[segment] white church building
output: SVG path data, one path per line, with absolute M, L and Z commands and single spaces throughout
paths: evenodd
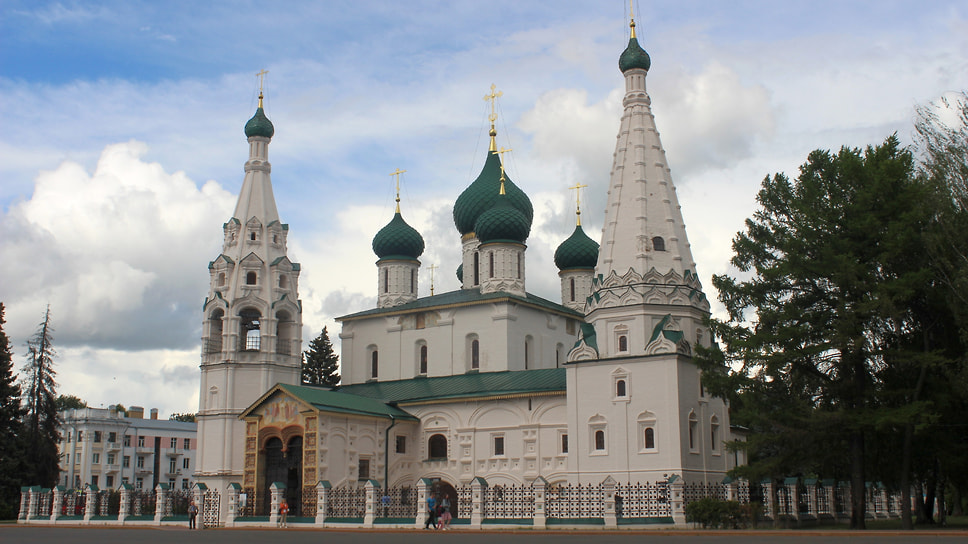
M 560 301 L 546 300 L 527 292 L 526 278 L 556 272 L 527 267 L 527 241 L 534 213 L 525 182 L 514 183 L 503 169 L 491 115 L 490 145 L 480 175 L 455 200 L 453 214 L 462 257 L 460 290 L 421 297 L 417 289 L 424 239 L 404 219 L 398 202 L 394 217 L 375 235 L 377 307 L 337 318 L 341 324 L 342 384 L 334 389 L 300 385 L 301 307 L 298 291 L 300 266 L 287 257 L 288 225 L 281 222 L 272 191 L 268 147 L 275 129 L 260 105 L 245 127 L 250 152 L 235 212 L 224 225 L 224 249 L 209 266 L 211 286 L 204 305 L 196 480 L 218 490 L 236 483 L 260 512 L 268 510 L 269 485 L 281 481 L 295 513 L 321 480 L 337 488 L 373 481 L 391 488 L 431 479 L 443 495 L 480 477 L 492 485 L 522 485 L 542 478 L 551 485 L 599 483 L 609 477 L 621 483 L 654 482 L 676 476 L 687 482 L 720 481 L 737 460 L 723 446 L 731 437 L 729 412 L 724 400 L 706 395 L 691 352 L 712 339 L 703 321 L 710 313 L 689 245 L 676 192 L 645 88 L 651 58 L 638 44 L 633 21 L 630 42 L 618 61 L 626 88 L 599 244 L 583 231 L 578 211 L 575 231 L 561 243 L 554 257 L 562 287 Z

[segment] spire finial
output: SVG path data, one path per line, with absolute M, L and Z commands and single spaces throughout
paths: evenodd
M 268 70 L 263 69 L 255 75 L 260 79 L 259 94 L 259 102 L 258 107 L 263 109 L 263 99 L 264 81 L 265 75 L 269 73 Z
M 576 185 L 568 188 L 576 191 L 576 225 L 581 227 L 581 221 L 580 214 L 581 216 L 580 205 L 580 189 L 587 187 L 588 186 L 584 184 L 576 183 Z
M 631 38 L 636 38 L 635 28 L 634 13 L 633 4 L 633 0 L 629 0 L 630 12 L 630 20 Z
M 434 294 L 435 282 L 434 277 L 435 279 L 435 271 L 438 267 L 438 265 L 434 264 L 427 267 L 431 273 L 431 278 L 430 293 L 432 297 Z
M 500 168 L 501 172 L 500 181 L 500 188 L 499 195 L 505 195 L 505 179 L 503 161 L 503 154 L 512 151 L 512 149 L 503 147 L 499 150 L 495 151 L 499 156 L 500 160 Z
M 490 142 L 489 151 L 497 151 L 496 142 L 496 135 L 495 122 L 497 118 L 496 109 L 496 98 L 503 96 L 503 91 L 496 91 L 496 85 L 492 84 L 490 88 L 491 92 L 484 96 L 484 101 L 491 101 L 491 112 L 488 118 L 491 124 L 491 127 L 489 132 Z
M 388 175 L 396 177 L 396 196 L 395 200 L 396 204 L 396 213 L 400 213 L 400 174 L 407 172 L 398 168 L 394 171 Z

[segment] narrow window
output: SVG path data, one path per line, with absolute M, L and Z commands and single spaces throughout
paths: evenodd
M 257 276 L 256 272 L 252 271 L 246 273 L 246 284 L 249 285 L 256 285 L 257 281 Z
M 411 268 L 410 279 L 410 288 L 411 286 L 410 292 L 413 293 L 415 292 L 415 270 Z
M 479 341 L 476 339 L 474 339 L 471 344 L 471 369 L 479 369 L 480 365 L 479 352 Z
M 280 275 L 278 284 L 280 288 L 286 288 L 288 287 L 287 276 L 283 275 Z
M 618 340 L 618 352 L 624 352 L 628 351 L 628 343 L 627 336 L 621 335 Z
M 260 329 L 261 315 L 257 310 L 243 310 L 240 314 L 241 321 L 240 328 L 243 350 L 252 351 L 256 351 L 260 350 L 261 344 L 261 333 Z
M 603 430 L 596 430 L 594 435 L 595 439 L 595 451 L 605 451 L 605 434 Z
M 696 434 L 698 429 L 698 421 L 695 414 L 690 414 L 688 424 L 688 436 L 689 446 L 690 450 L 697 450 L 696 438 Z
M 645 441 L 645 449 L 655 449 L 655 435 L 654 428 L 649 427 L 645 429 L 644 439 Z
M 475 251 L 474 256 L 474 261 L 473 263 L 474 267 L 473 278 L 474 282 L 474 286 L 479 285 L 480 281 L 479 266 L 480 268 L 479 257 L 479 253 Z
M 399 454 L 406 454 L 406 436 L 398 435 L 395 439 L 395 452 Z
M 656 251 L 665 251 L 665 246 L 663 238 L 659 237 L 655 237 L 652 239 L 653 245 L 653 249 Z
M 566 434 L 562 434 L 561 437 L 561 453 L 566 454 L 568 453 L 568 435 Z
M 256 241 L 257 237 L 256 232 L 255 233 L 254 231 L 250 233 L 250 240 L 252 241 Z
M 493 252 L 489 254 L 489 278 L 493 278 L 495 276 L 494 269 L 494 256 Z
M 358 481 L 367 481 L 370 477 L 370 460 L 361 458 L 359 461 L 359 468 Z
M 172 449 L 176 449 L 177 447 L 177 438 L 174 438 L 174 437 L 170 439 L 170 448 Z
M 187 450 L 190 449 L 190 444 L 191 440 L 189 438 L 185 438 L 183 441 L 183 449 Z
M 718 446 L 720 441 L 719 434 L 719 425 L 718 418 L 714 415 L 711 419 L 710 425 L 711 449 L 714 452 L 718 452 L 719 448 Z
M 371 354 L 371 378 L 378 378 L 378 351 L 374 350 Z
M 625 380 L 618 380 L 616 383 L 616 397 L 626 397 L 626 384 Z
M 521 271 L 521 255 L 519 252 L 517 255 L 517 279 L 521 279 L 522 274 Z
M 420 347 L 420 367 L 419 374 L 427 374 L 428 370 L 428 348 L 425 344 Z
M 218 286 L 220 286 L 220 287 L 225 285 L 226 277 L 225 273 L 223 272 L 219 274 L 218 279 Z
M 183 468 L 184 470 L 188 470 L 190 467 L 190 459 L 188 458 L 184 458 L 183 461 Z
M 389 289 L 388 269 L 384 269 L 383 272 L 383 291 L 384 293 L 388 293 Z
M 494 439 L 494 456 L 502 456 L 505 454 L 504 447 L 504 436 L 495 436 Z
M 575 278 L 570 278 L 570 301 L 573 302 L 575 301 Z
M 525 370 L 529 369 L 530 357 L 530 343 L 526 338 L 524 346 L 524 368 Z

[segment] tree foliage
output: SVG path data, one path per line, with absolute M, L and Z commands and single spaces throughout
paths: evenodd
M 2 327 L 5 323 L 3 303 L 0 303 L 0 519 L 10 519 L 15 517 L 19 505 L 20 487 L 25 484 L 23 477 L 24 449 L 22 439 L 22 419 L 24 411 L 21 405 L 21 391 L 13 371 L 13 358 L 9 340 Z
M 303 353 L 302 374 L 301 382 L 305 384 L 334 387 L 340 383 L 340 377 L 338 370 L 338 364 L 339 358 L 335 353 L 329 338 L 327 329 L 325 326 L 320 335 L 311 341 L 308 350 Z
M 193 423 L 197 422 L 197 413 L 173 413 L 168 419 L 172 421 L 189 422 Z
M 860 149 L 842 148 L 837 154 L 820 150 L 811 153 L 795 181 L 780 173 L 765 179 L 757 198 L 759 208 L 733 240 L 733 263 L 743 280 L 724 275 L 712 278 L 730 319 L 711 323 L 722 346 L 698 354 L 708 374 L 703 381 L 727 396 L 732 390 L 737 422 L 751 427 L 749 475 L 772 477 L 806 474 L 850 478 L 853 499 L 851 527 L 864 528 L 864 483 L 869 474 L 869 443 L 879 426 L 903 421 L 911 414 L 910 402 L 892 407 L 881 404 L 878 394 L 883 385 L 881 374 L 892 362 L 888 352 L 897 335 L 910 329 L 918 318 L 909 307 L 932 281 L 923 235 L 933 218 L 933 189 L 915 179 L 913 155 L 892 136 L 881 145 Z
M 58 412 L 70 409 L 76 409 L 89 407 L 88 406 L 87 402 L 74 395 L 65 395 L 61 394 L 55 399 L 55 403 Z
M 32 479 L 32 485 L 51 487 L 56 484 L 59 472 L 57 443 L 59 425 L 56 401 L 56 373 L 53 367 L 55 352 L 53 346 L 53 331 L 49 305 L 43 320 L 38 326 L 38 330 L 27 342 L 27 362 L 24 367 L 25 441 L 31 459 L 26 472 Z

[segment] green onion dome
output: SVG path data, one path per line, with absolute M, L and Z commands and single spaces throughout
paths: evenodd
M 482 214 L 487 210 L 493 207 L 498 196 L 501 176 L 501 164 L 499 154 L 494 151 L 489 151 L 485 164 L 479 176 L 461 194 L 456 200 L 453 210 L 455 225 L 460 233 L 464 235 L 475 231 L 475 225 Z M 527 222 L 527 228 L 529 232 L 533 216 L 533 209 L 531 201 L 524 192 L 511 181 L 505 171 L 505 192 L 510 205 L 522 213 Z
M 587 236 L 579 224 L 572 235 L 559 245 L 554 256 L 554 261 L 559 270 L 578 269 L 592 269 L 596 266 L 599 252 L 599 244 Z
M 372 249 L 380 259 L 400 259 L 415 260 L 423 253 L 425 246 L 422 236 L 413 228 L 404 221 L 398 210 L 392 220 L 375 235 L 372 244 Z
M 619 61 L 619 65 L 620 69 L 623 73 L 632 69 L 639 68 L 648 71 L 651 65 L 651 60 L 648 54 L 639 44 L 633 33 L 628 45 L 621 55 Z
M 463 264 L 461 264 L 457 267 L 456 271 L 456 275 L 459 282 L 463 283 Z
M 523 212 L 513 206 L 511 198 L 508 194 L 498 195 L 494 205 L 480 215 L 474 226 L 474 231 L 481 244 L 493 242 L 507 242 L 524 243 L 530 233 L 531 221 Z
M 265 137 L 271 139 L 274 133 L 274 127 L 270 120 L 266 117 L 260 101 L 260 105 L 255 114 L 246 124 L 244 129 L 246 137 L 259 136 Z

